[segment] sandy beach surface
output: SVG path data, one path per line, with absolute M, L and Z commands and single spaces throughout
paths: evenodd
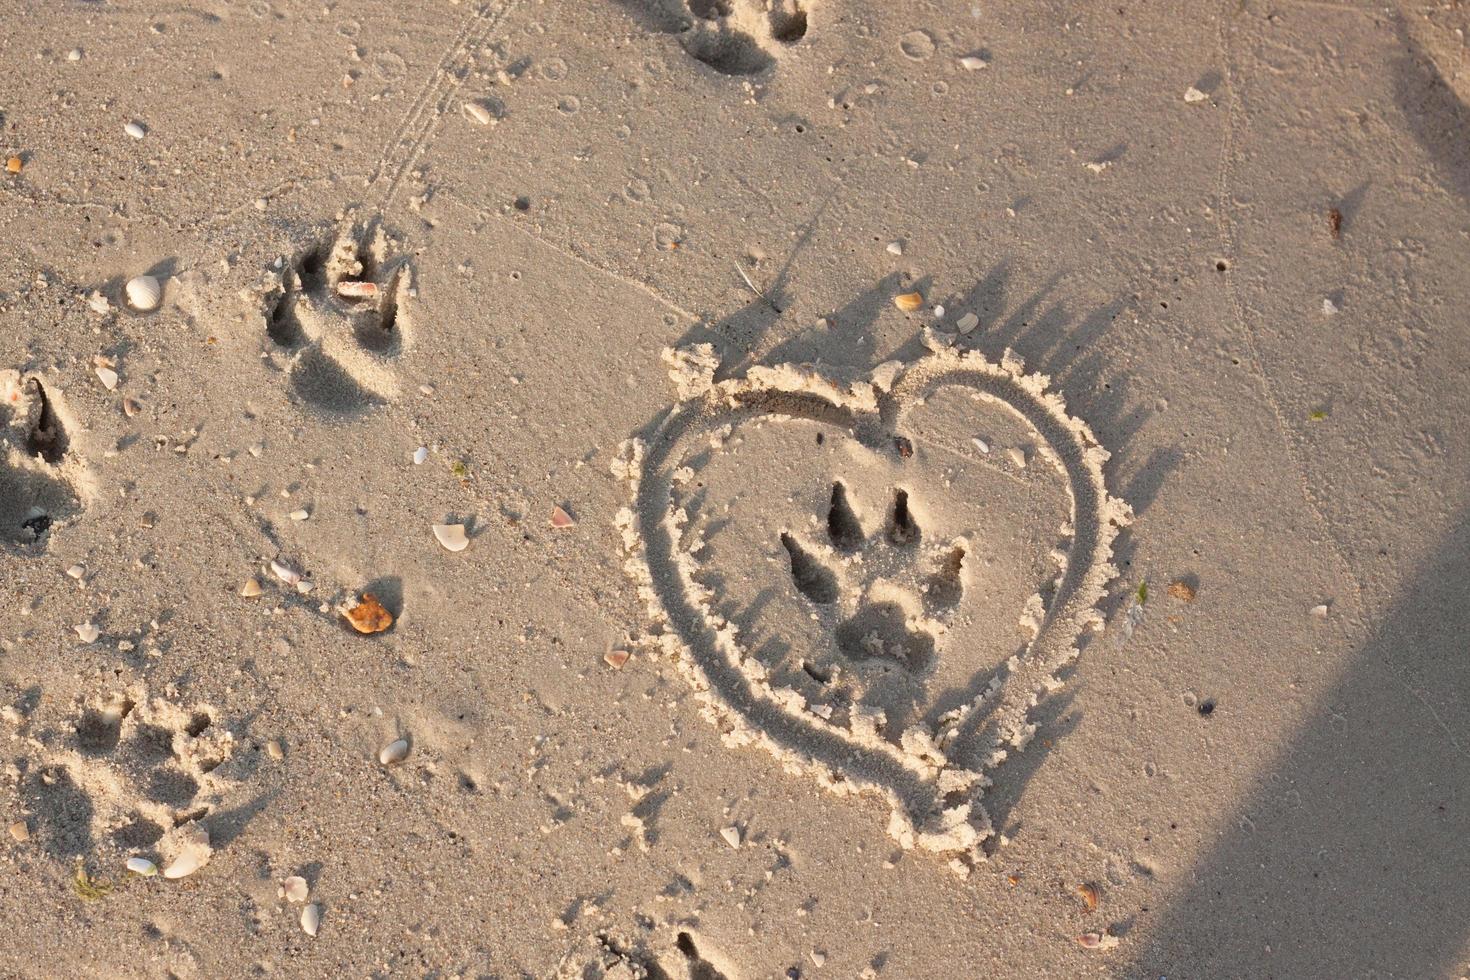
M 1470 497 L 1470 52 L 1461 5 L 1305 0 L 1081 4 L 952 0 L 21 0 L 0 14 L 0 644 L 0 974 L 7 977 L 844 978 L 1460 978 L 1470 972 Z

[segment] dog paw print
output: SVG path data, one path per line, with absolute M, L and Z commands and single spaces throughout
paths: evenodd
M 407 344 L 410 324 L 405 307 L 412 294 L 411 270 L 406 260 L 389 260 L 387 237 L 378 225 L 365 229 L 346 229 L 334 242 L 314 244 L 289 261 L 282 260 L 280 276 L 267 293 L 265 328 L 270 345 L 285 358 L 292 391 L 305 403 L 330 415 L 352 415 L 389 402 L 398 392 L 395 363 Z
M 783 531 L 780 541 L 788 556 L 793 584 L 812 606 L 815 614 L 830 624 L 837 652 L 850 661 L 897 667 L 914 674 L 924 674 L 933 664 L 936 640 L 946 629 L 951 616 L 963 597 L 967 545 L 962 539 L 935 546 L 925 540 L 907 490 L 895 489 L 889 494 L 881 526 L 866 527 L 854 507 L 847 487 L 841 482 L 833 484 L 829 504 L 816 538 Z
M 654 29 L 677 36 L 687 54 L 725 75 L 751 75 L 766 71 L 774 65 L 777 51 L 801 40 L 808 33 L 810 0 L 622 0 L 625 5 Z
M 209 814 L 229 783 L 214 771 L 233 755 L 234 738 L 215 724 L 215 712 L 208 706 L 185 707 L 163 699 L 117 695 L 85 704 L 61 731 L 41 734 L 42 756 L 22 777 L 21 793 L 35 837 L 46 852 L 57 857 L 88 857 L 102 851 L 148 855 L 166 835 L 181 833 Z
M 82 509 L 80 489 L 86 486 L 85 470 L 72 453 L 62 405 L 56 392 L 49 391 L 38 378 L 12 370 L 0 372 L 0 542 L 33 547 L 43 545 L 53 527 L 78 515 Z

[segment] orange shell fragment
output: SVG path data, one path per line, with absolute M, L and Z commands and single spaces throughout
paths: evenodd
M 384 631 L 393 626 L 394 618 L 372 593 L 364 593 L 357 605 L 343 612 L 344 616 L 356 631 L 363 634 L 372 634 Z
M 575 525 L 576 521 L 559 505 L 553 508 L 550 519 L 551 526 L 555 528 L 569 528 Z

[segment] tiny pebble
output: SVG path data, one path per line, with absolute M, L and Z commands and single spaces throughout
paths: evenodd
M 400 763 L 408 756 L 410 747 L 407 739 L 400 738 L 386 745 L 379 753 L 379 760 L 382 765 L 389 766 Z
M 415 465 L 421 465 L 427 460 L 429 453 L 428 448 L 420 446 L 414 453 L 412 458 Z
M 290 512 L 289 516 L 291 520 L 299 522 L 307 520 L 311 514 L 305 509 L 298 509 Z
M 27 822 L 23 820 L 19 820 L 12 823 L 9 827 L 9 832 L 15 841 L 22 843 L 28 842 L 30 834 Z
M 140 140 L 144 138 L 146 134 L 146 129 L 137 122 L 133 121 L 127 123 L 124 127 L 125 134 L 136 140 Z
M 720 831 L 720 835 L 730 847 L 739 849 L 741 842 L 741 833 L 738 827 L 733 825 L 724 827 Z
M 280 741 L 272 739 L 266 744 L 267 754 L 274 760 L 279 761 L 284 759 L 285 754 L 284 749 Z
M 300 918 L 301 929 L 309 936 L 313 937 L 317 935 L 320 923 L 321 913 L 319 905 L 314 903 L 304 906 Z
M 126 867 L 129 872 L 144 877 L 150 877 L 156 875 L 158 871 L 157 866 L 151 861 L 145 858 L 139 857 L 132 857 L 126 860 Z

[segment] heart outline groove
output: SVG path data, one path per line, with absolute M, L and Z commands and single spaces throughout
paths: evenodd
M 808 775 L 837 795 L 878 795 L 889 804 L 888 832 L 905 849 L 917 847 L 949 858 L 951 867 L 962 874 L 986 858 L 985 842 L 996 834 L 981 799 L 994 774 L 1011 754 L 1023 750 L 1037 730 L 1029 715 L 1045 694 L 1061 689 L 1060 671 L 1078 658 L 1081 635 L 1104 625 L 1097 605 L 1119 570 L 1110 562 L 1115 536 L 1133 519 L 1129 505 L 1108 492 L 1102 468 L 1109 456 L 1085 422 L 1071 415 L 1046 375 L 1026 373 L 1023 361 L 1009 349 L 997 363 L 977 351 L 960 352 L 929 331 L 924 355 L 908 363 L 886 361 L 862 380 L 845 383 L 802 365 L 754 366 L 744 377 L 715 381 L 719 360 L 708 343 L 664 351 L 677 399 L 641 436 L 623 442 L 612 464 L 613 474 L 629 482 L 634 501 L 616 516 L 627 554 L 625 565 L 658 632 L 655 643 L 672 658 L 729 746 L 760 744 L 791 773 Z M 1020 621 L 1030 635 L 1024 649 L 969 689 L 966 702 L 940 716 L 932 727 L 918 720 L 893 739 L 886 734 L 882 709 L 855 706 L 843 724 L 813 712 L 801 692 L 771 684 L 769 668 L 742 645 L 737 628 L 713 609 L 714 592 L 696 579 L 702 542 L 676 498 L 676 487 L 691 478 L 685 452 L 726 440 L 743 423 L 772 419 L 803 419 L 834 426 L 875 450 L 897 452 L 903 413 L 950 386 L 968 388 L 982 400 L 1010 410 L 1037 438 L 1040 456 L 1051 462 L 1064 478 L 1071 514 L 1059 530 L 1070 542 L 1046 601 L 1039 590 L 1026 602 Z M 966 769 L 948 755 L 962 738 L 984 747 L 980 766 Z

